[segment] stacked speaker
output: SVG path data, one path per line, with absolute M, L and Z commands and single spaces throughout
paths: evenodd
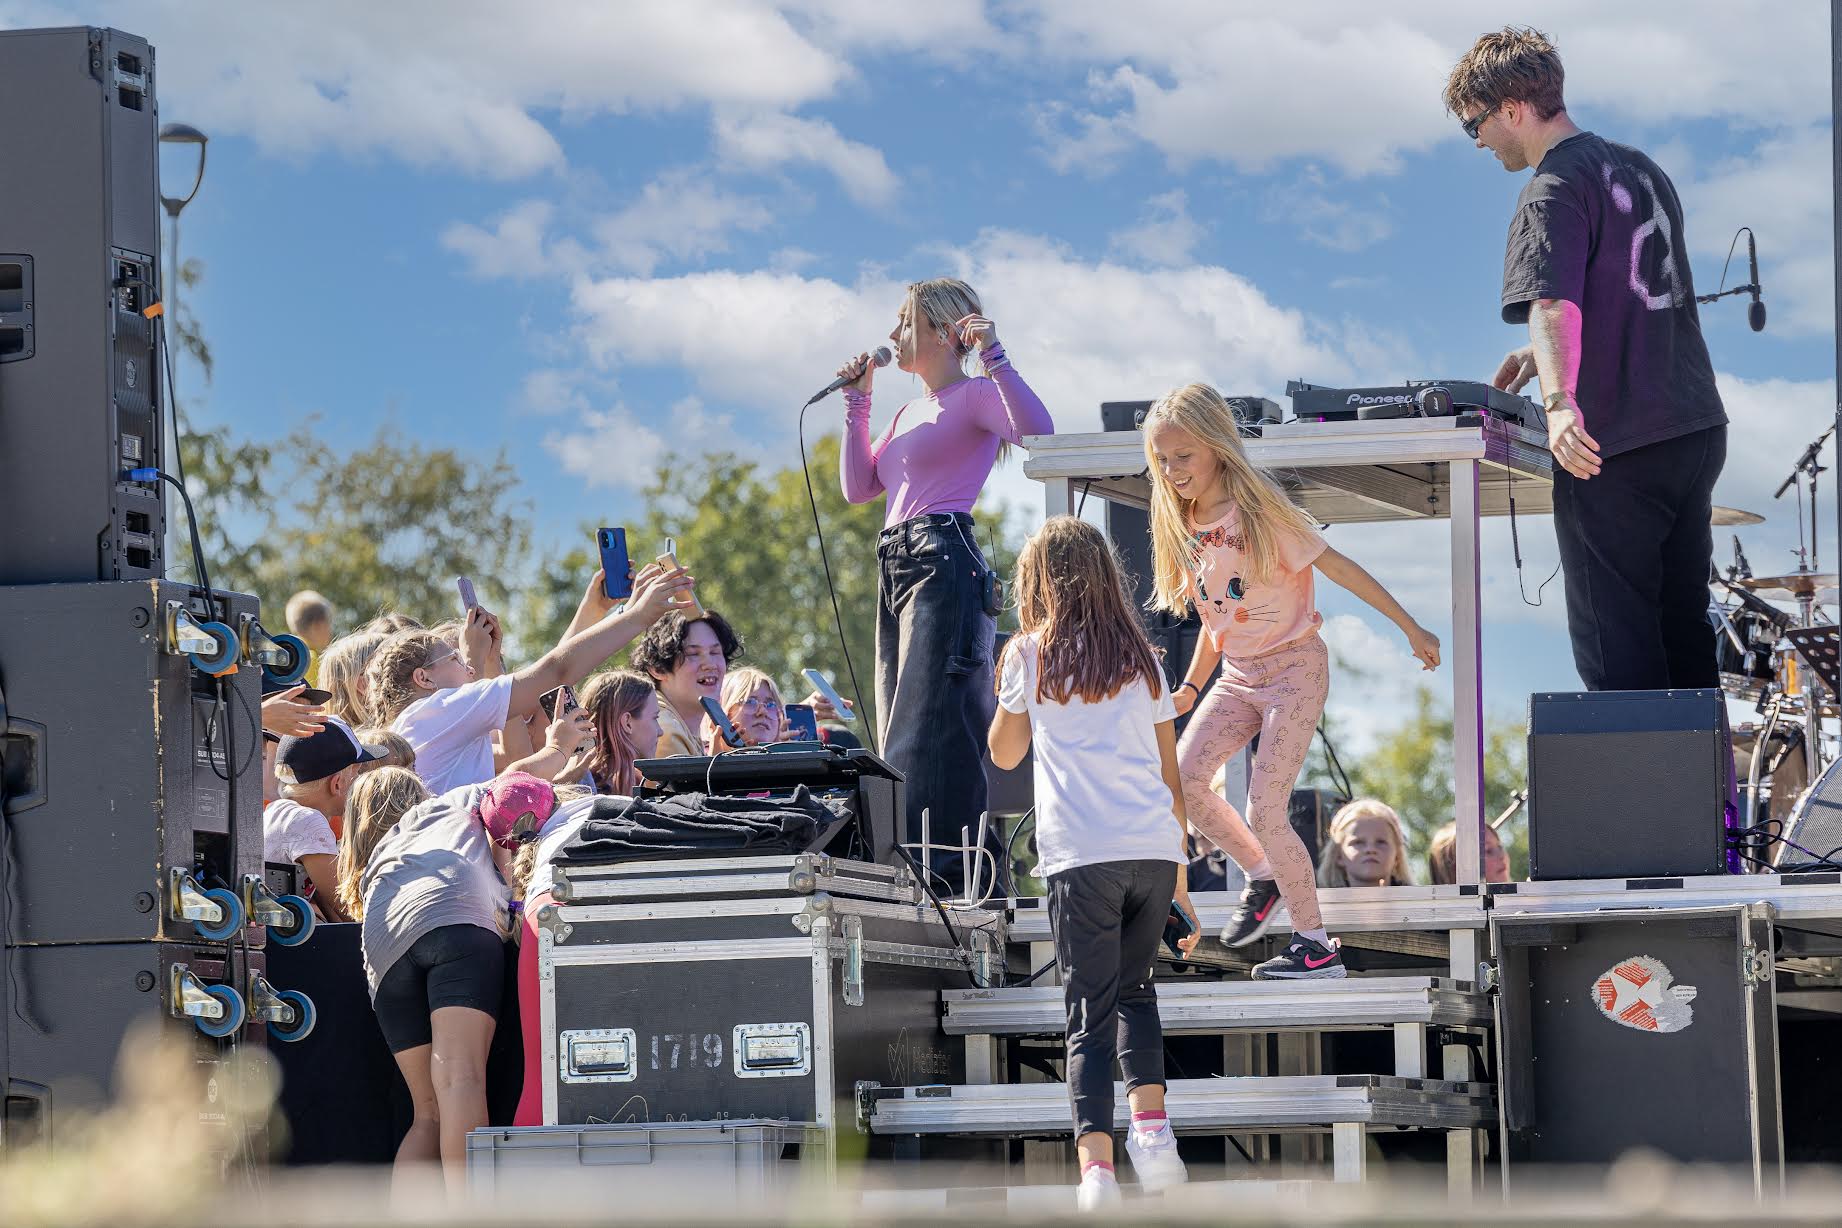
M 104 28 L 0 31 L 0 409 L 0 797 L 0 1148 L 56 1135 L 68 1111 L 113 1094 L 123 1042 L 140 1025 L 162 1023 L 196 1045 L 196 1110 L 204 1122 L 232 1129 L 224 1110 L 237 1056 L 263 1061 L 266 1041 L 297 1039 L 313 1026 L 313 1003 L 263 977 L 266 943 L 305 941 L 313 926 L 306 902 L 270 890 L 262 859 L 262 678 L 296 679 L 307 665 L 304 645 L 263 631 L 255 598 L 166 581 L 164 455 L 154 49 L 143 39 Z M 221 1149 L 248 1155 L 247 1126 Z

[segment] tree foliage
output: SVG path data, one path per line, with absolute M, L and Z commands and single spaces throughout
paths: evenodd
M 1367 755 L 1343 762 L 1355 796 L 1379 798 L 1398 811 L 1408 832 L 1410 859 L 1418 881 L 1427 881 L 1425 854 L 1434 832 L 1453 818 L 1455 807 L 1454 725 L 1451 713 L 1423 686 L 1416 692 L 1414 714 L 1380 741 Z M 1515 793 L 1526 788 L 1526 744 L 1524 727 L 1510 720 L 1487 721 L 1484 758 L 1485 814 L 1491 820 L 1509 806 Z M 1499 830 L 1510 856 L 1514 876 L 1526 874 L 1526 824 L 1517 819 Z M 1334 788 L 1339 785 L 1315 754 L 1305 774 L 1312 783 Z

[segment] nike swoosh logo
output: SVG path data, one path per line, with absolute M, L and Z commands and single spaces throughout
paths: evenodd
M 1276 903 L 1278 897 L 1274 897 L 1268 899 L 1262 907 L 1253 914 L 1256 921 L 1264 921 Z
M 1303 962 L 1308 969 L 1315 970 L 1331 962 L 1337 958 L 1337 954 L 1335 952 L 1315 961 L 1308 955 L 1304 957 Z

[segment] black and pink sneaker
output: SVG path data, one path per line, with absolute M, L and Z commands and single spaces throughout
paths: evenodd
M 1278 907 L 1281 896 L 1275 879 L 1250 879 L 1243 888 L 1237 906 L 1220 937 L 1223 944 L 1231 948 L 1244 946 L 1260 937 L 1267 929 Z
M 1256 966 L 1251 974 L 1254 979 L 1341 979 L 1347 977 L 1347 971 L 1341 960 L 1340 951 L 1334 940 L 1327 946 L 1305 937 L 1295 937 L 1282 953 Z

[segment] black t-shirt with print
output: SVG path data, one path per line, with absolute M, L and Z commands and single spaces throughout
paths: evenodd
M 1578 305 L 1582 314 L 1581 359 L 1576 395 L 1587 428 L 1605 457 L 1727 422 L 1698 320 L 1679 199 L 1668 177 L 1641 151 L 1581 132 L 1550 148 L 1522 192 L 1508 233 L 1501 312 L 1506 323 L 1525 323 L 1535 299 L 1563 299 Z

